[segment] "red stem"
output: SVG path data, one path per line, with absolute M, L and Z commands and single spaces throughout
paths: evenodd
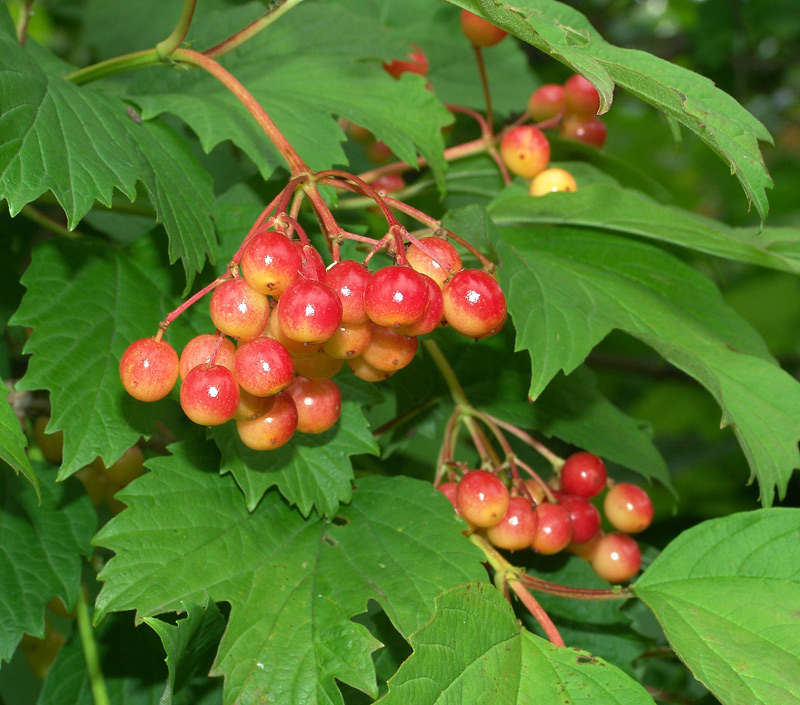
M 493 115 L 490 89 L 481 47 L 474 46 L 475 55 L 478 66 L 481 82 L 485 98 L 486 106 L 488 133 L 493 135 Z
M 520 600 L 539 623 L 549 640 L 556 646 L 565 646 L 565 642 L 547 613 L 533 596 L 522 583 L 515 579 L 511 579 L 507 581 Z

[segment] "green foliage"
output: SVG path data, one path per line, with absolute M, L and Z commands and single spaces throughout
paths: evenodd
M 330 705 L 458 703 L 650 705 L 671 702 L 773 705 L 800 699 L 797 525 L 796 498 L 800 432 L 796 293 L 800 242 L 795 198 L 779 198 L 766 226 L 768 175 L 758 144 L 772 139 L 761 121 L 710 79 L 631 46 L 647 44 L 635 4 L 400 0 L 161 1 L 40 0 L 38 24 L 22 44 L 21 2 L 0 7 L 0 193 L 3 240 L 0 365 L 15 402 L 0 405 L 0 701 L 16 702 L 20 666 L 52 624 L 69 636 L 39 691 L 38 705 L 281 703 Z M 180 412 L 178 388 L 153 405 L 131 399 L 119 379 L 119 359 L 131 341 L 152 335 L 189 294 L 234 271 L 241 243 L 264 209 L 295 178 L 282 204 L 330 264 L 340 243 L 342 258 L 363 260 L 388 230 L 372 192 L 351 175 L 316 187 L 317 170 L 338 169 L 373 182 L 381 171 L 351 130 L 353 123 L 389 145 L 407 182 L 388 202 L 403 227 L 418 237 L 456 232 L 465 267 L 495 266 L 510 314 L 502 332 L 477 342 L 441 327 L 428 335 L 410 366 L 374 386 L 341 372 L 342 412 L 335 426 L 317 435 L 298 433 L 276 451 L 254 451 L 242 444 L 233 422 L 207 430 L 190 424 Z M 643 573 L 628 590 L 613 589 L 576 555 L 494 551 L 431 485 L 474 467 L 491 468 L 519 493 L 514 473 L 537 473 L 555 485 L 562 459 L 577 449 L 601 455 L 613 481 L 647 481 L 655 503 L 655 524 L 641 536 Z M 577 176 L 578 192 L 531 197 L 524 179 L 506 180 L 491 153 L 507 125 L 522 119 L 532 89 L 581 72 L 597 87 L 610 138 L 603 150 L 548 134 L 554 162 Z M 754 216 L 727 223 L 688 208 L 685 192 L 708 178 L 693 163 L 711 157 L 738 178 L 708 184 L 708 191 L 754 205 Z M 458 29 L 460 8 L 468 8 L 509 31 L 511 37 L 477 55 Z M 734 44 L 730 13 L 708 18 L 710 4 L 670 3 L 669 12 L 701 36 L 700 21 L 713 22 L 715 47 Z M 178 352 L 192 336 L 213 331 L 204 298 L 161 331 Z M 64 436 L 63 462 L 55 469 L 24 431 L 41 414 Z M 121 490 L 103 471 L 135 443 L 145 450 L 145 473 Z M 391 78 L 382 63 L 407 58 L 414 44 L 428 57 L 429 73 Z M 213 75 L 188 60 L 249 28 L 246 40 L 221 54 Z M 758 46 L 762 34 L 790 40 L 800 28 L 759 19 L 747 27 L 747 43 Z M 675 156 L 655 113 L 698 136 Z M 82 583 L 88 597 L 72 623 L 45 606 L 54 595 L 73 608 Z M 197 10 L 177 52 L 161 43 L 191 8 Z M 552 623 L 514 596 L 526 584 Z M 720 66 L 707 45 L 698 58 L 717 81 Z M 74 474 L 86 484 L 100 483 L 96 512 Z M 492 120 L 478 68 L 482 60 L 491 90 Z M 797 166 L 787 148 L 781 178 Z M 376 253 L 373 270 L 390 261 Z

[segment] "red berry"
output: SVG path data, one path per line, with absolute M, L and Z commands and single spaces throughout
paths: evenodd
M 342 324 L 361 323 L 368 319 L 364 305 L 364 292 L 371 277 L 371 272 L 364 266 L 353 260 L 343 260 L 331 266 L 326 275 L 325 283 L 337 293 L 342 303 L 343 310 L 341 320 Z
M 232 372 L 228 369 L 219 365 L 200 365 L 191 370 L 183 381 L 180 390 L 180 402 L 186 416 L 195 423 L 206 426 L 213 426 L 222 424 L 233 418 L 239 403 L 239 387 Z
M 421 318 L 428 303 L 428 288 L 421 276 L 409 266 L 394 265 L 376 271 L 371 277 L 365 289 L 364 296 L 365 309 L 370 320 L 381 326 L 394 327 L 411 324 Z
M 237 421 L 253 419 L 264 414 L 272 405 L 272 397 L 256 396 L 240 388 L 240 399 L 235 413 L 233 419 Z
M 184 348 L 180 356 L 179 375 L 184 380 L 189 371 L 200 364 L 216 364 L 224 366 L 233 371 L 233 362 L 236 349 L 232 342 L 220 334 L 201 334 L 189 341 Z
M 585 116 L 589 116 L 596 115 L 600 106 L 600 97 L 594 85 L 585 78 L 578 74 L 573 74 L 564 84 L 564 98 L 566 106 L 566 110 L 571 114 Z
M 462 261 L 455 247 L 445 239 L 437 237 L 427 237 L 418 241 L 424 247 L 427 253 L 415 244 L 411 244 L 406 251 L 406 257 L 409 264 L 414 270 L 429 277 L 435 281 L 439 287 L 443 288 L 445 281 L 451 277 L 454 273 L 462 269 Z
M 270 311 L 267 297 L 254 289 L 242 278 L 237 278 L 224 282 L 215 288 L 211 296 L 209 307 L 212 320 L 214 324 L 222 333 L 245 340 L 260 336 L 268 321 Z
M 639 570 L 641 566 L 641 551 L 636 541 L 626 534 L 618 533 L 610 533 L 599 539 L 591 564 L 596 573 L 601 577 L 611 583 L 620 583 L 630 580 Z
M 459 483 L 457 493 L 457 504 L 459 513 L 465 520 L 478 527 L 490 527 L 499 523 L 505 515 L 508 509 L 510 498 L 508 490 L 501 480 L 491 472 L 480 470 L 471 470 L 464 475 Z
M 301 262 L 300 273 L 303 278 L 323 282 L 326 280 L 326 269 L 324 261 L 318 251 L 312 245 L 305 245 L 300 241 L 294 241 L 294 245 L 300 256 Z
M 442 291 L 434 280 L 424 274 L 420 274 L 427 286 L 428 290 L 428 303 L 422 317 L 413 323 L 403 326 L 398 327 L 397 331 L 405 335 L 412 336 L 419 336 L 429 333 L 442 324 L 444 303 Z
M 589 540 L 581 543 L 572 542 L 568 544 L 567 551 L 587 561 L 591 561 L 596 554 L 600 539 L 607 535 L 602 530 L 598 530 Z
M 293 360 L 283 345 L 277 341 L 267 337 L 260 337 L 242 343 L 236 352 L 234 362 L 234 370 L 236 379 L 243 389 L 256 396 L 270 396 L 276 394 L 286 387 L 292 380 L 294 373 Z
M 313 356 L 320 351 L 322 344 L 318 343 L 310 343 L 297 341 L 290 338 L 285 335 L 282 330 L 277 316 L 273 313 L 270 317 L 263 335 L 276 341 L 284 347 L 294 359 L 304 358 Z
M 425 76 L 428 70 L 428 61 L 426 56 L 422 50 L 417 45 L 412 45 L 414 50 L 408 54 L 409 60 L 402 60 L 396 59 L 388 63 L 384 63 L 383 68 L 394 78 L 398 80 L 403 73 L 413 73 Z
M 144 338 L 134 342 L 128 347 L 120 360 L 119 368 L 121 381 L 128 394 L 141 401 L 156 401 L 166 396 L 172 389 L 179 375 L 179 361 L 177 353 L 166 341 Z
M 550 160 L 550 145 L 544 133 L 536 127 L 531 125 L 521 125 L 506 132 L 500 144 L 500 151 L 503 161 L 510 171 L 525 178 L 532 178 L 545 169 Z
M 443 309 L 445 321 L 457 331 L 468 337 L 477 339 L 493 335 L 501 329 L 506 316 L 506 301 L 501 288 L 492 276 L 482 270 L 466 269 L 455 274 L 445 286 L 443 293 Z
M 341 410 L 341 393 L 336 383 L 329 379 L 310 379 L 303 377 L 296 377 L 286 389 L 286 393 L 294 400 L 298 416 L 297 431 L 304 433 L 321 433 L 331 428 L 338 420 Z
M 380 193 L 387 195 L 403 189 L 406 185 L 403 177 L 399 174 L 386 174 L 375 179 L 371 184 L 374 189 Z
M 523 497 L 510 497 L 507 512 L 499 523 L 487 529 L 486 535 L 490 542 L 496 547 L 507 550 L 519 550 L 530 547 L 536 535 L 538 523 L 538 518 L 529 500 Z
M 247 245 L 242 254 L 240 265 L 243 277 L 251 287 L 263 294 L 278 297 L 293 283 L 300 279 L 301 255 L 293 242 L 282 234 L 274 231 L 264 231 L 256 234 Z
M 338 295 L 328 286 L 318 281 L 304 280 L 291 285 L 280 298 L 276 310 L 279 324 L 283 333 L 288 337 L 299 342 L 323 343 L 335 333 L 341 322 L 342 306 Z
M 562 121 L 560 127 L 560 135 L 565 138 L 570 140 L 579 141 L 601 148 L 606 141 L 607 131 L 605 124 L 599 117 L 567 116 Z
M 454 482 L 443 482 L 436 489 L 446 496 L 456 511 L 457 509 L 456 497 L 457 493 L 458 483 Z
M 296 429 L 298 418 L 297 410 L 293 399 L 286 392 L 270 397 L 271 403 L 268 409 L 260 416 L 254 419 L 245 420 L 236 422 L 238 434 L 244 445 L 254 450 L 272 450 L 280 447 L 290 440 Z
M 565 103 L 563 86 L 559 84 L 545 84 L 532 93 L 528 102 L 528 113 L 533 120 L 537 122 L 548 120 L 556 116 L 564 109 Z
M 561 470 L 561 482 L 562 488 L 565 493 L 587 498 L 591 498 L 599 494 L 606 486 L 607 474 L 603 461 L 596 455 L 586 452 L 579 452 L 569 456 Z
M 538 526 L 536 534 L 532 542 L 531 548 L 536 552 L 545 555 L 553 555 L 565 549 L 572 539 L 572 524 L 571 517 L 568 511 L 563 505 L 550 502 L 545 502 L 538 505 L 535 510 L 538 520 Z
M 365 148 L 365 154 L 370 161 L 375 164 L 383 164 L 391 160 L 394 156 L 392 150 L 382 141 L 374 140 L 368 143 Z
M 462 31 L 465 36 L 474 46 L 483 47 L 490 47 L 496 45 L 505 38 L 507 33 L 503 30 L 495 26 L 478 16 L 466 10 L 462 10 L 460 19 Z
M 628 483 L 621 482 L 614 485 L 604 497 L 604 512 L 611 525 L 618 530 L 628 533 L 637 533 L 645 530 L 651 524 L 654 512 L 652 503 L 646 491 L 638 486 Z
M 583 543 L 590 540 L 600 529 L 601 517 L 596 507 L 583 497 L 567 494 L 560 494 L 557 501 L 568 511 L 572 520 L 573 532 L 572 539 L 573 543 Z

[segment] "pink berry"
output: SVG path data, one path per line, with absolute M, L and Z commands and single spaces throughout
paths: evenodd
M 318 281 L 302 280 L 290 286 L 279 299 L 276 312 L 281 329 L 286 336 L 298 342 L 323 343 L 335 333 L 341 322 L 342 308 L 340 299 L 330 287 Z
M 294 243 L 282 234 L 274 231 L 265 231 L 255 234 L 243 252 L 240 265 L 243 277 L 251 287 L 263 294 L 278 297 L 293 283 L 300 279 L 301 257 Z
M 428 288 L 421 276 L 409 266 L 394 265 L 378 270 L 372 276 L 365 289 L 364 296 L 365 309 L 370 320 L 381 326 L 394 327 L 411 324 L 421 318 L 428 303 Z
M 528 113 L 534 121 L 540 122 L 554 118 L 563 110 L 565 105 L 564 90 L 563 86 L 559 84 L 546 84 L 539 87 L 530 97 L 528 103 Z
M 179 373 L 179 361 L 177 353 L 166 341 L 149 338 L 144 338 L 131 343 L 120 360 L 119 368 L 120 378 L 124 387 L 129 394 L 140 401 L 156 401 L 166 396 L 173 388 Z
M 579 74 L 574 74 L 564 83 L 564 97 L 566 108 L 568 112 L 575 115 L 588 116 L 596 115 L 600 106 L 600 98 L 598 92 L 591 82 Z

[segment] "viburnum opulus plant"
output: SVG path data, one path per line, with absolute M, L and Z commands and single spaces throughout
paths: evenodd
M 693 254 L 795 274 L 793 229 L 739 230 L 659 202 L 646 161 L 630 166 L 607 145 L 606 114 L 616 90 L 629 92 L 698 136 L 731 167 L 758 217 L 766 218 L 769 180 L 757 143 L 770 135 L 753 116 L 708 80 L 656 57 L 608 44 L 579 12 L 561 3 L 425 2 L 155 0 L 139 3 L 46 4 L 44 30 L 37 29 L 34 2 L 0 7 L 0 196 L 7 205 L 9 293 L 2 298 L 7 333 L 2 364 L 11 392 L 1 411 L 0 456 L 24 478 L 5 471 L 0 482 L 0 646 L 0 695 L 5 700 L 24 660 L 42 681 L 38 703 L 462 703 L 782 703 L 800 700 L 798 514 L 771 504 L 783 499 L 799 457 L 800 387 L 772 358 L 759 334 L 727 304 Z M 611 401 L 649 399 L 659 379 L 630 384 L 639 349 L 630 337 L 709 391 L 731 427 L 759 490 L 742 512 L 691 514 L 677 468 L 668 466 L 647 427 Z M 666 391 L 663 405 L 679 404 L 677 392 Z M 532 70 L 546 61 L 548 81 Z

